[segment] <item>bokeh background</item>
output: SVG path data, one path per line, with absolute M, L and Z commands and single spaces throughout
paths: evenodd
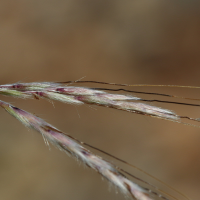
M 83 79 L 109 82 L 133 84 L 157 84 L 192 85 L 200 86 L 200 2 L 195 0 L 168 1 L 158 0 L 123 0 L 103 0 L 99 1 L 87 0 L 0 0 L 0 84 L 20 82 L 47 81 L 65 81 Z M 186 194 L 194 200 L 200 199 L 200 129 L 170 122 L 105 108 L 84 106 L 76 107 L 55 102 L 54 106 L 45 100 L 19 100 L 6 97 L 2 97 L 2 99 L 30 112 L 34 113 L 66 132 L 79 139 L 125 160 L 137 166 Z M 109 193 L 109 184 L 94 172 L 84 167 L 68 156 L 52 147 L 50 151 L 39 134 L 29 130 L 2 110 L 0 114 L 1 125 L 0 154 L 0 195 L 2 200 L 67 200 L 81 200 L 124 199 L 124 195 L 116 194 L 113 187 Z M 142 87 L 130 89 L 142 91 L 159 92 L 194 98 L 200 98 L 200 89 Z M 158 104 L 151 104 L 174 110 L 179 114 L 200 117 L 200 111 L 198 107 Z M 130 172 L 168 191 L 166 187 L 133 169 L 115 162 Z M 157 97 L 140 95 L 145 98 L 152 99 Z M 181 200 L 185 198 L 177 196 Z M 84 86 L 95 86 L 90 84 Z

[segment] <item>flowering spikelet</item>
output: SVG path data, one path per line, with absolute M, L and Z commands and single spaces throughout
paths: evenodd
M 0 94 L 9 95 L 14 97 L 23 98 L 41 98 L 60 101 L 66 103 L 78 105 L 85 104 L 91 104 L 99 106 L 107 107 L 134 113 L 141 114 L 149 116 L 179 122 L 177 121 L 181 118 L 173 112 L 166 109 L 161 108 L 138 102 L 142 99 L 137 97 L 121 94 L 114 94 L 108 93 L 104 91 L 82 87 L 68 86 L 59 83 L 45 82 L 40 83 L 26 83 L 14 84 L 0 85 Z
M 145 191 L 145 190 L 140 187 L 131 181 L 123 174 L 119 170 L 116 166 L 112 164 L 98 156 L 95 155 L 81 145 L 81 142 L 62 132 L 48 123 L 36 116 L 0 100 L 0 106 L 20 121 L 26 126 L 35 130 L 41 133 L 44 139 L 48 141 L 57 147 L 61 150 L 77 158 L 89 167 L 95 170 L 118 188 L 125 194 L 134 198 L 138 200 L 153 200 L 149 196 Z

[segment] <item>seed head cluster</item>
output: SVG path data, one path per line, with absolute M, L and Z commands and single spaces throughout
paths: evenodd
M 67 86 L 63 84 L 48 82 L 43 82 L 39 83 L 23 83 L 0 85 L 0 94 L 24 99 L 29 98 L 54 100 L 66 103 L 77 105 L 87 104 L 106 107 L 130 112 L 168 120 L 177 121 L 179 120 L 179 116 L 172 111 L 146 104 L 140 102 L 140 98 L 133 96 L 121 94 L 108 93 L 104 91 L 83 87 Z M 59 130 L 50 124 L 38 117 L 30 113 L 3 101 L 0 101 L 0 106 L 13 116 L 23 123 L 26 126 L 40 133 L 43 137 L 46 143 L 50 142 L 51 143 L 61 150 L 83 162 L 84 164 L 98 172 L 102 176 L 122 191 L 126 196 L 130 196 L 134 199 L 141 200 L 152 200 L 150 192 L 134 183 L 126 177 L 120 168 L 98 156 L 94 154 L 83 146 L 84 143 L 81 142 L 67 134 Z M 154 192 L 153 194 L 158 196 L 166 200 L 167 198 Z

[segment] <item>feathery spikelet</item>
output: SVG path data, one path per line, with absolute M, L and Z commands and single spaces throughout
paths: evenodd
M 95 155 L 81 145 L 81 142 L 62 132 L 48 123 L 36 116 L 2 101 L 0 101 L 0 106 L 3 108 L 9 113 L 20 121 L 26 126 L 33 129 L 42 134 L 43 138 L 51 143 L 57 147 L 61 150 L 77 158 L 84 163 L 84 164 L 98 172 L 100 174 L 122 191 L 125 195 L 130 196 L 138 200 L 153 200 L 149 196 L 145 191 L 145 190 L 140 187 L 131 181 L 123 174 L 119 170 L 116 166 L 112 164 L 98 156 Z
M 135 102 L 142 100 L 140 98 L 128 95 L 120 94 L 113 94 L 98 90 L 83 87 L 67 86 L 59 83 L 45 82 L 39 83 L 26 83 L 14 84 L 0 85 L 0 94 L 7 95 L 20 98 L 41 98 L 60 101 L 66 103 L 78 105 L 85 104 L 91 104 L 99 106 L 107 107 L 125 111 L 144 115 L 178 122 L 180 117 L 170 110 L 164 109 L 139 102 Z

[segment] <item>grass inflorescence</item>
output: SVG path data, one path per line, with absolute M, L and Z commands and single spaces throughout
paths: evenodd
M 173 111 L 143 103 L 145 101 L 149 101 L 132 95 L 111 93 L 105 92 L 110 90 L 105 88 L 106 89 L 98 88 L 100 89 L 67 85 L 66 83 L 42 82 L 35 82 L 31 83 L 21 83 L 0 85 L 0 94 L 24 99 L 31 98 L 38 99 L 42 98 L 44 99 L 77 105 L 81 105 L 86 104 L 106 107 L 115 109 L 162 119 L 180 123 L 182 118 L 186 118 L 190 120 L 199 121 L 196 119 L 178 115 Z M 61 150 L 83 162 L 84 164 L 93 169 L 122 191 L 126 196 L 130 196 L 134 199 L 141 200 L 153 200 L 155 196 L 166 200 L 171 199 L 177 199 L 153 186 L 156 191 L 152 191 L 147 188 L 144 188 L 136 184 L 128 178 L 125 174 L 130 175 L 135 178 L 152 187 L 152 185 L 128 173 L 122 169 L 106 160 L 94 154 L 83 146 L 86 145 L 90 147 L 92 146 L 80 141 L 65 133 L 38 117 L 30 113 L 3 101 L 0 101 L 0 106 L 13 116 L 23 123 L 26 126 L 33 129 L 41 134 L 47 144 L 49 142 Z M 117 158 L 119 160 L 126 163 L 125 161 Z M 124 86 L 123 84 L 119 84 L 120 86 Z M 178 102 L 170 102 L 174 104 Z M 122 90 L 121 88 L 116 90 Z M 111 155 L 105 152 L 104 153 Z

